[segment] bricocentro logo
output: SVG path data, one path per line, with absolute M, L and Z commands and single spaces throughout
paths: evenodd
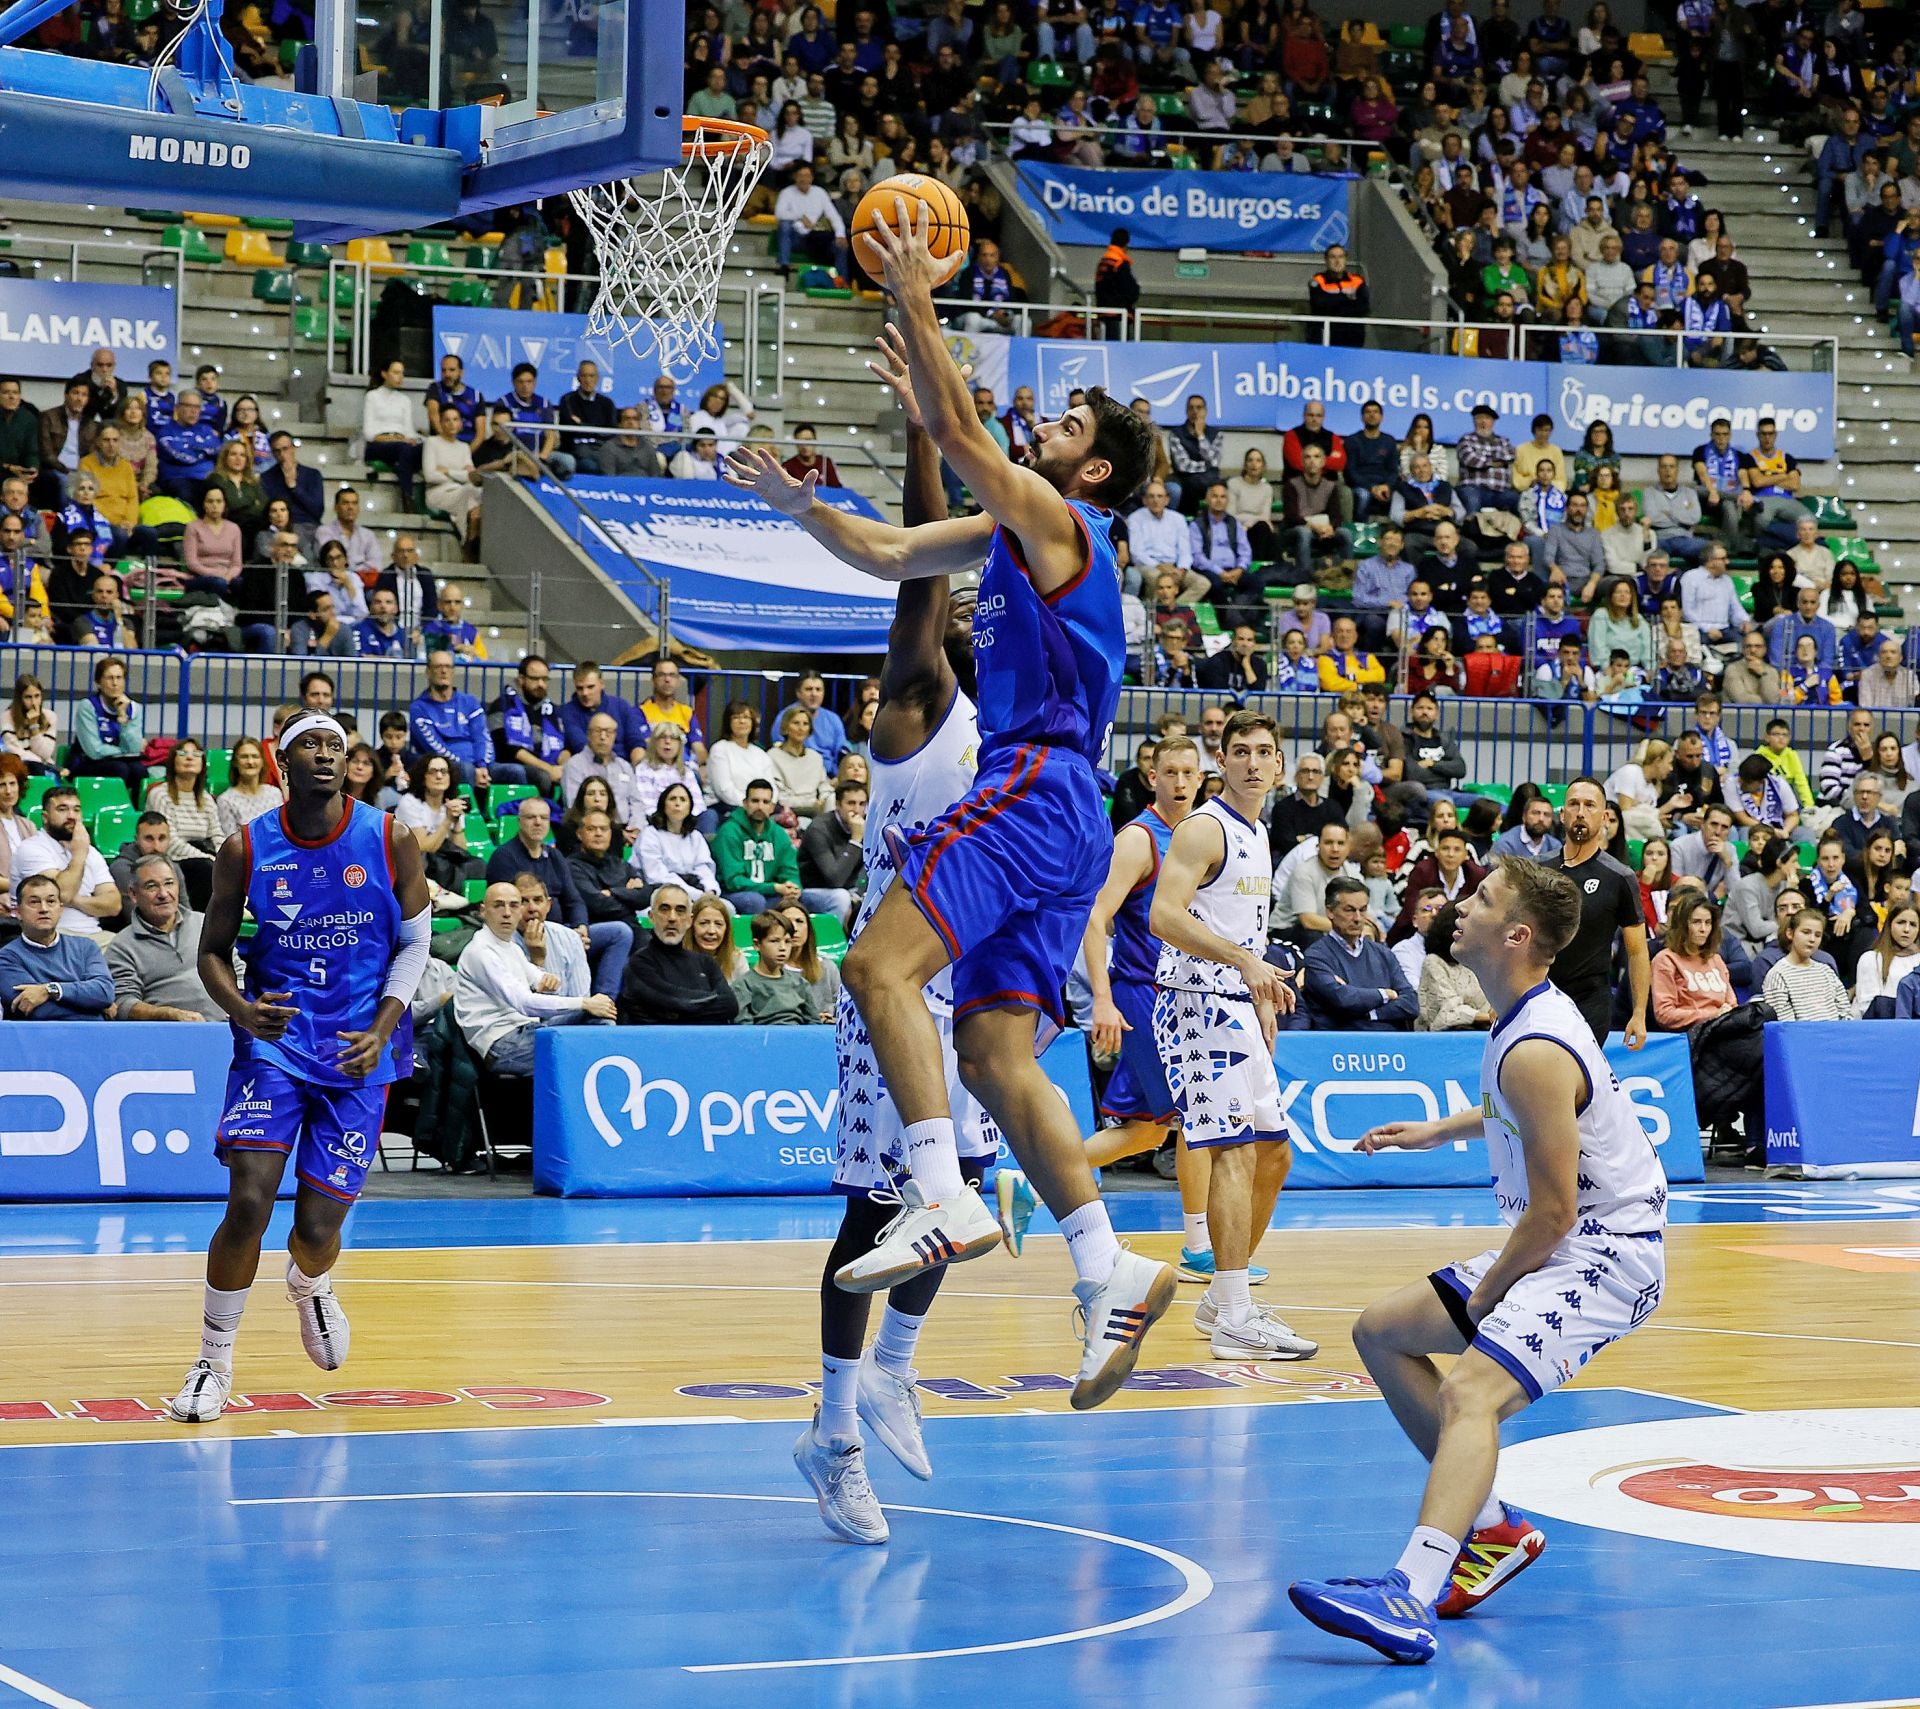
M 820 1095 L 811 1088 L 755 1088 L 741 1092 L 713 1089 L 695 1096 L 681 1080 L 647 1077 L 638 1061 L 618 1055 L 598 1058 L 583 1075 L 583 1103 L 595 1130 L 609 1147 L 618 1148 L 629 1138 L 675 1138 L 697 1119 L 703 1151 L 713 1154 L 716 1140 L 736 1135 L 756 1136 L 763 1131 L 789 1137 L 811 1132 L 827 1138 L 833 1134 L 838 1102 L 837 1088 Z M 624 1093 L 609 1106 L 603 1087 L 603 1077 L 610 1075 L 624 1084 Z

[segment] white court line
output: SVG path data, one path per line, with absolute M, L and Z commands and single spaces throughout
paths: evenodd
M 57 1691 L 0 1663 L 0 1683 L 51 1709 L 89 1709 L 89 1706 L 74 1698 Z
M 1002 1515 L 884 1503 L 884 1511 L 1000 1524 L 1078 1537 L 1149 1555 L 1173 1567 L 1184 1580 L 1180 1594 L 1161 1606 L 1125 1618 L 1067 1632 L 989 1644 L 861 1656 L 811 1658 L 683 1666 L 682 1671 L 699 1674 L 769 1671 L 911 1662 L 1038 1649 L 1113 1635 L 1168 1620 L 1206 1600 L 1215 1586 L 1211 1577 L 1197 1562 L 1157 1545 L 1081 1527 Z M 475 1499 L 669 1499 L 816 1505 L 812 1497 L 715 1492 L 603 1490 L 514 1490 L 506 1491 L 432 1492 L 231 1499 L 229 1505 L 237 1507 L 290 1506 Z
M 1739 1408 L 1708 1402 L 1691 1397 L 1639 1387 L 1618 1384 L 1608 1386 L 1616 1391 L 1636 1394 L 1677 1404 L 1699 1407 L 1728 1414 L 1745 1415 L 1748 1409 Z

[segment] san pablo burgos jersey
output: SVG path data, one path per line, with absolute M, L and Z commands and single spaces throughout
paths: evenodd
M 889 762 L 870 752 L 869 812 L 862 843 L 868 884 L 852 930 L 856 937 L 880 904 L 897 873 L 884 833 L 890 825 L 911 826 L 933 820 L 972 790 L 978 764 L 979 732 L 977 710 L 972 700 L 956 685 L 949 707 L 925 742 L 911 754 Z M 951 1012 L 951 969 L 943 969 L 925 988 L 930 1008 L 938 1015 Z
M 1515 1224 L 1531 1202 L 1520 1130 L 1501 1088 L 1500 1074 L 1508 1052 L 1525 1040 L 1545 1037 L 1573 1054 L 1587 1079 L 1588 1097 L 1579 1115 L 1578 1215 L 1573 1233 L 1588 1236 L 1658 1233 L 1664 1229 L 1667 1183 L 1656 1150 L 1573 1000 L 1545 980 L 1531 989 L 1491 1030 L 1483 1053 L 1482 1084 L 1486 1141 L 1499 1214 L 1507 1225 Z
M 1245 819 L 1220 796 L 1196 808 L 1190 818 L 1212 818 L 1222 826 L 1226 852 L 1216 875 L 1199 887 L 1187 912 L 1220 937 L 1262 956 L 1266 949 L 1272 884 L 1270 847 L 1263 828 Z M 1155 983 L 1164 988 L 1204 992 L 1246 998 L 1250 993 L 1238 969 L 1190 955 L 1170 945 L 1162 945 Z

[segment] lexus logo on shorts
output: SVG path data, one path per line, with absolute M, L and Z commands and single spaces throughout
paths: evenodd
M 358 888 L 364 886 L 367 880 L 367 874 L 364 868 L 356 863 L 347 867 L 343 874 L 344 883 L 350 888 Z

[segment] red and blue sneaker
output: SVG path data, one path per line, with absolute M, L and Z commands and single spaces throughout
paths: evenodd
M 1310 1622 L 1328 1633 L 1362 1642 L 1397 1663 L 1422 1664 L 1432 1659 L 1438 1650 L 1434 1611 L 1415 1596 L 1406 1574 L 1397 1569 L 1377 1578 L 1343 1578 L 1326 1581 L 1296 1581 L 1287 1592 L 1294 1605 Z
M 1502 1503 L 1503 1519 L 1498 1526 L 1477 1528 L 1468 1539 L 1453 1567 L 1450 1582 L 1434 1611 L 1440 1619 L 1452 1619 L 1467 1615 L 1541 1556 L 1547 1543 L 1543 1533 L 1521 1511 Z

